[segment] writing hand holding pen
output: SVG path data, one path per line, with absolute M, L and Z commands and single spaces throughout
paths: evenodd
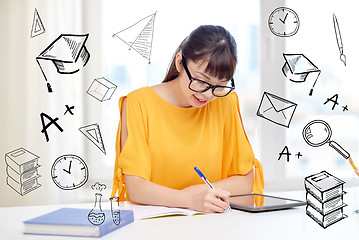
M 230 193 L 221 189 L 215 189 L 212 185 L 203 174 L 196 166 L 194 169 L 201 178 L 207 185 L 210 189 L 211 190 L 208 190 L 206 195 L 205 197 L 209 201 L 205 201 L 204 204 L 203 208 L 207 210 L 207 208 L 211 212 L 222 212 L 226 210 L 231 210 L 229 202 L 229 199 Z

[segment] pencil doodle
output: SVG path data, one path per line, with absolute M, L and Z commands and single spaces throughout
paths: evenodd
M 79 128 L 79 132 L 80 131 L 92 142 L 106 155 L 106 153 L 102 136 L 100 130 L 99 126 L 97 123 L 93 123 L 95 124 L 92 124 Z
M 309 94 L 311 96 L 313 92 L 313 89 L 321 72 L 307 57 L 302 54 L 287 54 L 283 53 L 283 56 L 285 60 L 285 62 L 282 68 L 282 71 L 285 77 L 288 77 L 291 81 L 296 82 L 303 82 L 307 80 L 311 82 L 314 82 L 310 91 Z
M 345 193 L 343 185 L 344 186 L 345 182 L 339 179 L 325 171 L 323 171 L 316 174 L 314 174 L 305 178 L 306 200 L 307 201 L 306 214 L 319 224 L 324 229 L 333 224 L 347 217 L 344 213 L 343 209 L 346 205 L 343 201 L 343 197 Z
M 41 132 L 45 134 L 45 137 L 47 142 L 49 141 L 49 137 L 47 131 L 48 128 L 53 124 L 55 125 L 60 132 L 61 132 L 65 131 L 61 128 L 61 126 L 56 122 L 60 119 L 56 117 L 55 119 L 54 119 L 45 113 L 40 113 L 40 115 L 42 126 L 43 127 L 41 131 Z M 45 122 L 44 117 L 46 117 L 50 122 L 45 125 Z
M 333 12 L 333 21 L 335 33 L 337 45 L 338 45 L 338 49 L 340 54 L 340 59 L 344 64 L 346 67 L 346 56 L 344 54 L 343 49 L 343 45 L 342 38 L 339 26 L 338 21 L 335 14 Z
M 35 7 L 34 14 L 32 25 L 30 37 L 32 38 L 42 34 L 45 33 L 45 28 L 38 12 L 36 8 Z
M 101 77 L 103 78 L 98 78 L 94 80 L 87 91 L 87 93 L 95 98 L 100 101 L 105 101 L 111 99 L 111 98 L 117 87 L 116 85 L 109 81 L 105 78 Z
M 63 190 L 73 190 L 81 187 L 87 182 L 89 175 L 89 171 L 85 161 L 78 156 L 70 154 L 66 154 L 59 157 L 55 160 L 52 166 L 51 171 L 51 175 L 52 179 L 56 186 Z
M 72 106 L 70 107 L 69 105 L 65 105 L 66 109 L 65 114 L 64 112 L 64 116 L 68 111 L 71 115 L 75 115 L 74 114 L 72 111 L 75 107 L 76 106 Z
M 268 19 L 268 25 L 271 32 L 275 35 L 279 37 L 289 37 L 294 35 L 298 32 L 300 23 L 299 18 L 296 12 L 293 10 L 289 8 L 285 7 L 278 7 L 271 13 Z
M 19 148 L 5 154 L 6 169 L 7 175 L 7 185 L 9 186 L 18 193 L 23 196 L 28 193 L 42 186 L 38 183 L 38 179 L 40 176 L 38 172 L 39 165 L 38 162 L 39 157 L 24 148 Z
M 105 189 L 106 189 L 106 185 L 105 184 L 101 184 L 97 182 L 95 184 L 91 186 L 92 189 L 98 191 L 100 191 L 95 193 L 95 202 L 94 207 L 88 214 L 88 220 L 91 224 L 96 225 L 101 225 L 105 220 L 106 216 L 101 207 L 101 203 L 102 194 L 98 192 L 100 192 Z
M 47 60 L 52 61 L 56 68 L 58 73 L 63 74 L 72 74 L 78 72 L 81 68 L 85 66 L 89 60 L 90 54 L 87 49 L 85 44 L 88 38 L 89 34 L 78 35 L 72 34 L 61 34 L 58 38 L 53 41 L 46 49 L 42 51 L 38 57 L 36 57 L 37 64 L 38 64 L 43 75 L 47 83 L 48 92 L 53 92 L 50 83 L 49 83 L 44 70 L 41 65 L 39 60 Z
M 264 92 L 259 107 L 257 111 L 257 116 L 261 117 L 279 125 L 286 127 L 289 127 L 289 125 L 294 114 L 297 104 L 277 96 L 270 93 Z
M 125 43 L 132 49 L 133 49 L 150 62 L 151 60 L 152 42 L 153 40 L 154 24 L 157 11 L 155 13 L 148 16 L 140 20 L 134 24 L 118 32 L 113 34 L 113 37 L 116 37 L 121 40 Z

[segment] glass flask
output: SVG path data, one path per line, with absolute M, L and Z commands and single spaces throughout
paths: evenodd
M 112 197 L 114 198 L 110 198 L 111 204 L 111 209 L 113 222 L 117 225 L 121 224 L 120 223 L 120 210 L 118 198 L 119 199 L 118 197 Z
M 89 222 L 94 225 L 101 225 L 105 220 L 105 213 L 102 211 L 101 206 L 101 200 L 102 194 L 98 193 L 96 193 L 95 196 L 95 204 L 93 209 L 89 212 L 88 217 Z

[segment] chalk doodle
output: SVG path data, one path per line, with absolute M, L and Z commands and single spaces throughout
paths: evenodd
M 96 122 L 95 124 L 92 124 L 79 128 L 79 132 L 80 131 L 92 142 L 106 155 L 106 153 L 103 140 L 102 137 L 99 126 Z
M 98 192 L 100 192 L 105 189 L 106 189 L 106 185 L 96 182 L 95 184 L 91 186 L 92 189 L 98 191 L 100 191 L 95 193 L 95 202 L 94 207 L 88 214 L 88 220 L 91 224 L 96 225 L 101 225 L 105 220 L 106 216 L 101 207 L 101 203 L 102 194 Z
M 271 32 L 275 35 L 279 37 L 289 37 L 294 35 L 298 32 L 300 23 L 299 18 L 296 12 L 293 10 L 289 8 L 285 7 L 278 7 L 271 13 L 268 19 L 268 25 Z
M 343 149 L 340 145 L 330 139 L 332 135 L 332 131 L 331 128 L 328 123 L 322 120 L 314 120 L 310 122 L 303 128 L 302 134 L 304 139 L 306 143 L 313 147 L 318 147 L 322 146 L 327 143 L 332 147 L 345 158 L 349 158 L 349 153 Z
M 291 154 L 291 152 L 290 154 L 287 146 L 285 146 L 282 151 L 282 152 L 279 153 L 279 155 L 278 162 L 282 157 L 282 155 L 286 155 L 287 161 L 288 162 L 289 162 L 289 158 Z
M 331 98 L 327 98 L 327 99 L 324 103 L 325 106 L 328 102 L 332 102 L 333 104 L 332 109 L 333 111 L 336 105 L 339 105 L 338 100 L 338 94 L 333 95 Z
M 97 182 L 91 186 L 91 188 L 92 190 L 101 192 L 101 191 L 106 189 L 107 188 L 105 184 L 101 184 L 98 182 Z
M 288 77 L 291 81 L 296 82 L 303 82 L 307 80 L 311 82 L 314 82 L 310 91 L 309 95 L 311 96 L 313 92 L 313 89 L 321 72 L 307 57 L 302 54 L 287 54 L 283 53 L 283 56 L 285 60 L 285 62 L 282 68 L 282 71 L 285 77 Z
M 111 99 L 111 98 L 117 87 L 116 85 L 109 81 L 105 78 L 101 77 L 103 78 L 98 78 L 93 81 L 91 85 L 87 91 L 87 93 L 101 102 Z
M 325 102 L 323 103 L 324 105 L 332 103 L 333 104 L 331 108 L 331 110 L 334 110 L 337 105 L 339 105 L 338 98 L 339 100 L 339 98 L 338 94 L 334 94 L 333 96 L 327 98 Z M 343 105 L 342 108 L 343 112 L 348 111 L 349 111 L 348 106 L 349 105 Z
M 45 33 L 45 28 L 43 24 L 39 14 L 36 8 L 35 8 L 33 20 L 32 25 L 30 37 L 32 38 L 44 33 Z
M 319 224 L 324 229 L 333 224 L 347 217 L 343 212 L 343 208 L 347 206 L 343 201 L 344 191 L 344 187 L 345 182 L 339 179 L 325 171 L 323 171 L 316 174 L 309 176 L 305 178 L 306 199 L 307 203 L 306 214 Z
M 290 155 L 293 155 L 289 152 L 289 148 L 286 146 L 285 145 L 283 149 L 279 154 L 278 161 L 282 159 L 282 155 L 283 157 L 285 154 L 286 158 L 286 160 L 288 163 L 290 159 Z M 298 150 L 298 153 L 294 154 L 297 158 L 298 159 L 303 156 Z
M 52 166 L 51 171 L 51 175 L 52 179 L 56 185 L 58 187 L 63 190 L 73 190 L 81 187 L 87 182 L 89 175 L 89 171 L 87 166 L 84 160 L 79 157 L 75 155 L 70 154 L 66 154 L 59 157 L 55 160 Z
M 60 119 L 56 117 L 55 119 L 54 119 L 45 113 L 40 113 L 40 115 L 42 126 L 43 127 L 41 131 L 41 132 L 45 134 L 45 137 L 47 142 L 49 141 L 49 137 L 47 131 L 47 130 L 53 123 L 61 133 L 63 130 L 59 124 L 56 122 Z M 45 125 L 45 122 L 44 117 L 46 117 L 50 122 Z
M 38 183 L 38 179 L 40 176 L 38 173 L 38 169 L 40 166 L 38 162 L 39 157 L 24 148 L 19 148 L 5 154 L 6 169 L 7 175 L 7 184 L 14 190 L 18 193 L 23 196 L 28 193 L 42 186 Z
M 48 92 L 52 92 L 51 86 L 41 65 L 39 60 L 45 60 L 52 61 L 56 68 L 58 73 L 63 74 L 72 74 L 78 72 L 81 68 L 85 66 L 89 60 L 90 54 L 87 49 L 85 45 L 88 38 L 89 34 L 80 35 L 68 34 L 61 34 L 58 38 L 53 41 L 46 49 L 42 51 L 38 57 L 35 58 L 45 79 L 47 83 Z
M 277 96 L 270 93 L 264 92 L 264 93 L 257 112 L 257 116 L 261 117 L 279 125 L 286 127 L 289 127 L 290 123 L 295 111 L 297 104 Z
M 359 171 L 357 167 L 355 165 L 349 153 L 344 149 L 337 143 L 335 141 L 331 140 L 332 132 L 330 125 L 326 122 L 322 120 L 314 120 L 310 122 L 303 128 L 302 134 L 304 139 L 307 144 L 313 147 L 318 147 L 322 146 L 327 143 L 329 143 L 329 146 L 333 148 L 334 149 L 346 159 L 349 159 L 350 164 L 352 167 L 355 173 L 359 176 Z
M 343 46 L 342 38 L 339 26 L 338 21 L 335 14 L 333 14 L 333 20 L 334 28 L 335 32 L 336 40 L 338 47 L 340 55 L 340 59 L 344 64 L 346 67 L 346 56 L 344 55 Z
M 153 40 L 154 26 L 156 14 L 156 12 L 140 20 L 134 24 L 118 32 L 113 34 L 113 37 L 116 37 L 128 45 L 132 49 L 133 49 L 150 62 L 151 60 L 152 42 Z
M 111 210 L 113 222 L 117 225 L 119 225 L 121 221 L 120 211 L 119 202 L 119 197 L 113 197 L 109 199 L 111 203 Z
M 64 116 L 68 111 L 71 115 L 75 115 L 74 114 L 72 111 L 75 107 L 76 106 L 72 106 L 70 107 L 69 105 L 65 105 L 66 109 L 65 114 L 64 112 Z

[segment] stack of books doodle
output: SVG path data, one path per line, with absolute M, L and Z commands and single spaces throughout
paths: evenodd
M 345 182 L 339 179 L 325 171 L 309 176 L 305 178 L 305 183 L 307 203 L 306 213 L 321 226 L 325 228 L 347 217 L 343 212 L 343 208 L 347 206 L 343 201 L 343 197 L 345 193 L 343 187 Z
M 22 196 L 37 188 L 41 186 L 38 182 L 38 178 L 41 176 L 38 173 L 38 169 L 40 166 L 38 162 L 39 157 L 34 154 L 23 148 L 20 148 L 5 154 L 6 167 L 7 177 L 7 184 Z

